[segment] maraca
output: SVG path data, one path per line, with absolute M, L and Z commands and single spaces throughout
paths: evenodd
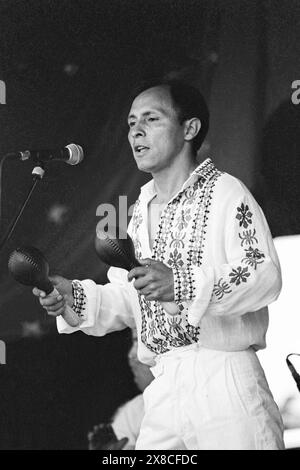
M 129 235 L 118 228 L 112 227 L 111 232 L 101 229 L 97 225 L 95 241 L 95 249 L 100 259 L 108 265 L 125 269 L 129 271 L 135 267 L 141 266 L 141 265 L 135 256 L 135 252 L 133 242 Z M 171 316 L 179 313 L 179 308 L 175 302 L 160 302 L 163 307 Z M 117 239 L 115 235 L 117 232 L 119 236 Z
M 48 295 L 58 296 L 59 292 L 54 287 L 48 277 L 49 269 L 49 265 L 42 252 L 33 246 L 22 246 L 13 251 L 9 256 L 8 267 L 9 271 L 15 280 L 25 285 L 34 286 L 42 290 Z M 79 319 L 75 312 L 68 306 L 66 306 L 65 312 L 62 316 L 69 325 L 73 327 L 79 325 Z

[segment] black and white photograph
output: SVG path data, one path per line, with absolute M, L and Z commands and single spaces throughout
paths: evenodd
M 300 251 L 300 0 L 0 0 L 0 451 L 84 451 L 99 463 L 135 466 L 143 464 L 201 465 L 201 451 L 245 450 L 300 451 L 300 313 L 298 300 Z

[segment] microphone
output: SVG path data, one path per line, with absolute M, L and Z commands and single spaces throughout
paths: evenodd
M 56 160 L 66 161 L 65 162 L 71 165 L 76 165 L 82 161 L 84 157 L 82 146 L 72 143 L 60 149 L 29 150 L 19 151 L 8 155 L 13 156 L 20 158 L 21 161 L 31 160 L 36 163 L 41 163 Z

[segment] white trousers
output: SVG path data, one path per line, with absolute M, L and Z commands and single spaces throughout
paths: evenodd
M 135 449 L 160 450 L 269 450 L 284 449 L 282 420 L 269 388 L 262 368 L 256 354 L 252 348 L 244 351 L 228 352 L 205 349 L 197 344 L 175 349 L 158 357 L 155 366 L 151 369 L 156 379 L 144 391 L 145 414 Z

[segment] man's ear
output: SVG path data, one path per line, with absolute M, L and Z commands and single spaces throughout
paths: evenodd
M 200 119 L 195 117 L 196 118 L 192 118 L 185 121 L 185 127 L 184 132 L 185 130 L 185 139 L 186 141 L 190 141 L 196 137 L 196 136 L 199 132 L 201 128 L 201 123 Z

